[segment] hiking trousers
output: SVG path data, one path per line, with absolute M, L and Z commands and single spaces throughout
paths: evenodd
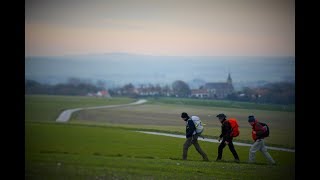
M 274 160 L 268 152 L 263 139 L 259 139 L 255 141 L 255 142 L 251 147 L 249 151 L 249 163 L 254 163 L 255 161 L 255 154 L 258 150 L 262 152 L 265 157 L 271 164 L 275 164 L 275 161 Z
M 187 160 L 187 156 L 188 148 L 193 144 L 198 153 L 202 156 L 203 160 L 209 161 L 208 160 L 208 158 L 206 154 L 201 148 L 199 144 L 197 138 L 198 140 L 198 135 L 196 134 L 191 137 L 187 138 L 187 139 L 184 144 L 183 147 L 183 155 L 182 159 L 185 160 Z
M 225 143 L 225 139 L 223 139 L 218 148 L 218 156 L 216 160 L 221 160 L 222 158 L 223 150 L 226 145 Z M 234 147 L 232 140 L 228 143 L 228 146 L 233 155 L 235 159 L 235 160 L 239 160 L 239 157 Z

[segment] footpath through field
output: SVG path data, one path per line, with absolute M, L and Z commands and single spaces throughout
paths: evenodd
M 91 107 L 83 108 L 69 109 L 62 112 L 56 120 L 56 122 L 67 122 L 70 118 L 72 114 L 73 113 L 77 111 L 84 110 L 96 109 L 105 108 L 109 108 L 122 107 L 134 105 L 142 104 L 148 101 L 144 99 L 141 99 L 137 101 L 129 104 L 112 105 L 103 106 Z
M 165 133 L 156 132 L 144 131 L 137 131 L 137 132 L 149 134 L 158 135 L 174 137 L 179 138 L 186 138 L 185 135 L 180 135 Z M 273 147 L 267 146 L 268 149 L 284 151 L 289 152 L 295 152 L 295 149 L 281 148 L 277 147 Z M 198 140 L 209 142 L 220 143 L 217 139 L 212 139 L 206 138 L 204 139 L 200 137 L 199 136 Z M 243 143 L 237 142 L 233 142 L 233 144 L 241 146 L 251 146 L 252 144 Z
M 56 122 L 68 122 L 72 114 L 73 113 L 77 111 L 84 110 L 94 109 L 109 108 L 122 107 L 134 105 L 142 104 L 148 101 L 144 99 L 141 99 L 137 101 L 132 103 L 127 104 L 113 105 L 102 106 L 92 107 L 83 108 L 69 109 L 62 112 L 56 120 Z M 173 137 L 180 138 L 185 138 L 185 136 L 184 135 L 180 135 L 165 133 L 156 132 L 144 131 L 137 131 L 137 132 L 149 134 L 160 135 Z M 295 150 L 293 149 L 282 148 L 276 147 L 268 147 L 270 146 L 266 147 L 269 149 L 276 150 L 291 152 L 295 152 Z M 210 139 L 208 138 L 202 139 L 200 136 L 198 140 L 210 142 L 219 143 L 217 139 Z M 236 145 L 243 146 L 251 146 L 251 144 L 236 142 L 232 142 Z

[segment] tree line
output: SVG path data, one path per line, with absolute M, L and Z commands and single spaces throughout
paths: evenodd
M 269 83 L 263 86 L 254 88 L 246 87 L 239 91 L 235 91 L 229 94 L 225 99 L 228 100 L 261 103 L 286 104 L 295 104 L 295 83 L 283 82 L 278 82 L 276 83 Z M 83 96 L 89 93 L 95 93 L 102 90 L 106 90 L 106 85 L 103 81 L 99 81 L 95 84 L 91 82 L 75 78 L 71 78 L 65 83 L 60 83 L 55 85 L 43 84 L 33 80 L 25 80 L 25 94 L 37 94 L 60 95 L 78 95 Z M 160 96 L 171 97 L 182 97 L 187 98 L 192 97 L 191 90 L 188 84 L 181 80 L 176 80 L 170 85 L 172 86 L 167 85 L 163 87 L 156 85 L 149 84 L 136 87 L 131 83 L 126 84 L 118 88 L 108 89 L 110 96 L 127 96 L 132 97 L 151 96 L 162 97 Z
M 263 86 L 254 88 L 245 87 L 242 91 L 234 92 L 227 97 L 227 99 L 231 100 L 242 101 L 260 103 L 284 104 L 295 104 L 295 83 L 285 82 L 277 82 L 273 83 L 269 83 Z
M 104 84 L 101 82 L 96 83 L 98 84 L 94 84 L 90 82 L 76 78 L 72 78 L 68 79 L 67 83 L 61 83 L 54 85 L 47 84 L 43 84 L 33 80 L 25 80 L 25 94 L 38 94 L 59 95 L 72 95 L 76 96 L 77 95 L 82 96 L 86 95 L 91 92 L 96 92 L 100 90 L 104 90 Z

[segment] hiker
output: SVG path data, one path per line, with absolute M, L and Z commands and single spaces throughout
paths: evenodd
M 181 117 L 186 123 L 186 136 L 187 140 L 185 142 L 183 146 L 183 155 L 182 159 L 185 160 L 187 160 L 187 156 L 188 148 L 193 144 L 199 154 L 201 154 L 202 157 L 204 161 L 209 161 L 209 160 L 206 154 L 201 148 L 198 142 L 198 134 L 196 133 L 196 129 L 195 125 L 193 121 L 186 112 L 182 112 Z
M 262 152 L 265 157 L 270 163 L 274 165 L 276 164 L 274 160 L 268 152 L 264 142 L 264 138 L 265 138 L 264 134 L 267 130 L 268 129 L 264 129 L 263 124 L 265 123 L 260 124 L 257 120 L 253 115 L 249 115 L 251 116 L 248 116 L 248 121 L 249 123 L 252 127 L 252 137 L 255 142 L 254 142 L 249 151 L 249 163 L 254 163 L 255 161 L 255 154 L 258 150 Z
M 233 136 L 231 135 L 232 131 L 232 129 L 230 124 L 226 118 L 226 115 L 224 114 L 218 114 L 217 116 L 222 125 L 221 128 L 221 134 L 219 137 L 218 141 L 221 142 L 218 148 L 218 156 L 216 160 L 217 161 L 221 161 L 224 147 L 225 147 L 227 144 L 235 159 L 235 162 L 239 163 L 240 162 L 239 157 L 234 147 L 232 140 L 233 140 Z M 222 142 L 221 140 L 222 138 Z

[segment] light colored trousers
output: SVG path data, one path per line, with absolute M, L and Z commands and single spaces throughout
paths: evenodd
M 251 147 L 249 151 L 249 163 L 254 163 L 255 161 L 255 154 L 258 150 L 261 151 L 266 158 L 271 164 L 275 164 L 275 162 L 271 156 L 268 152 L 263 139 L 260 139 L 256 140 L 254 144 Z

